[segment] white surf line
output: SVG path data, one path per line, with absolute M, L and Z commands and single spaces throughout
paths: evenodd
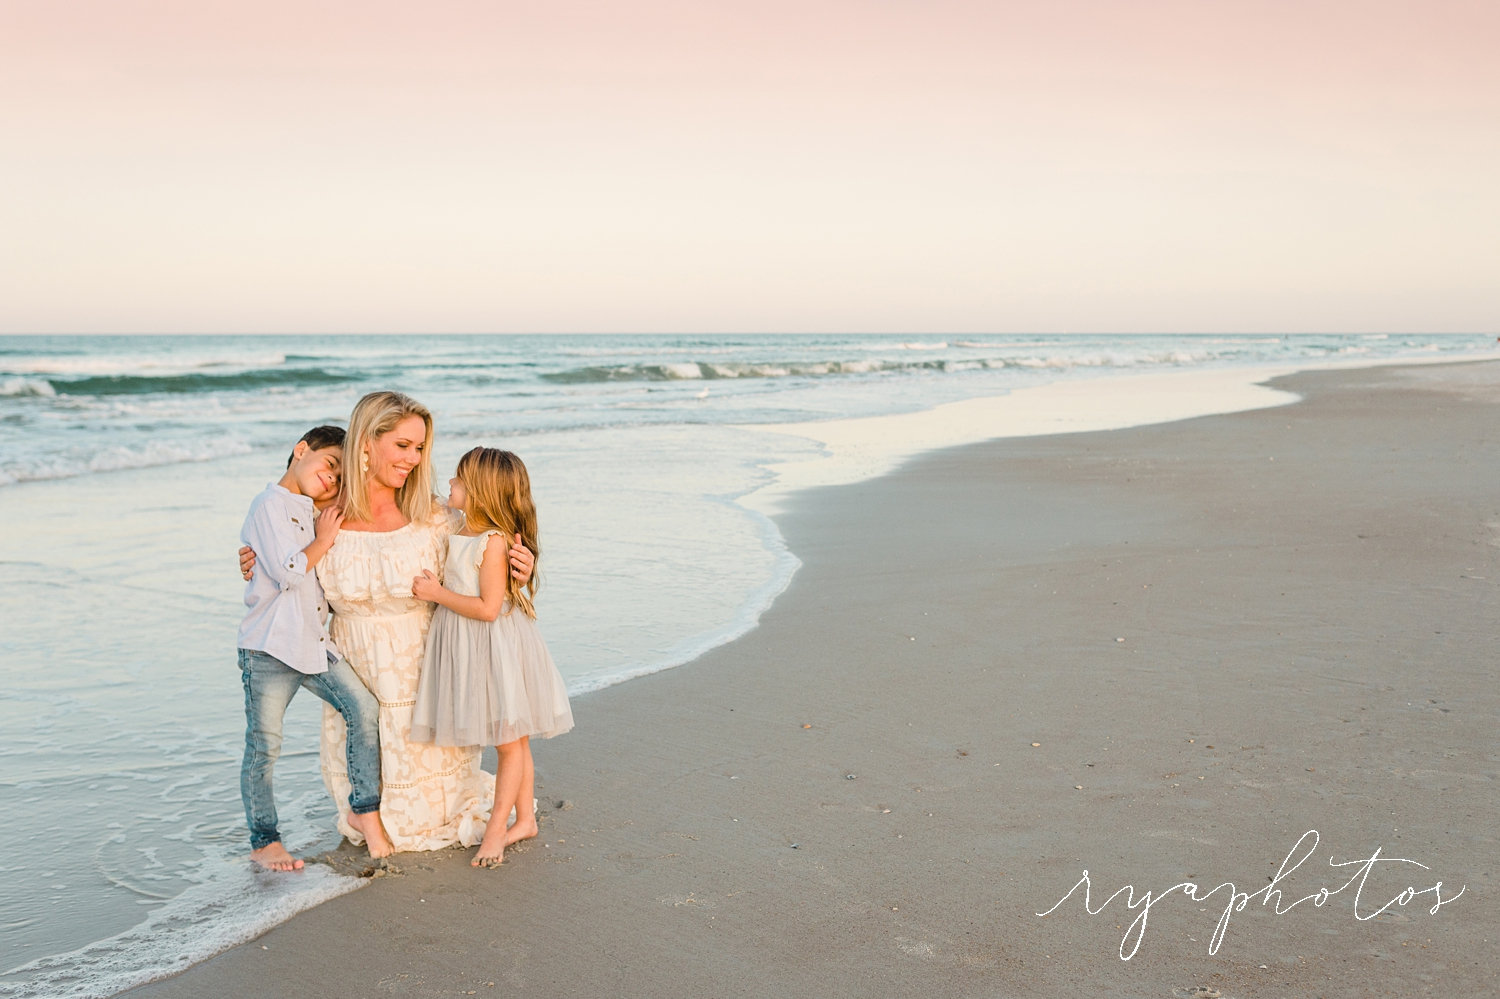
M 766 466 L 776 477 L 768 484 L 738 499 L 739 503 L 768 516 L 783 511 L 786 497 L 802 489 L 854 483 L 885 474 L 907 459 L 924 452 L 1001 438 L 1112 430 L 1285 405 L 1301 398 L 1294 393 L 1268 388 L 1263 382 L 1299 371 L 1451 363 L 1494 359 L 1494 353 L 1469 357 L 1430 357 L 1378 359 L 1342 359 L 1334 362 L 1166 372 L 1063 380 L 1014 390 L 1007 395 L 964 400 L 913 413 L 785 424 L 745 425 L 741 429 L 787 434 L 823 444 L 825 455 Z

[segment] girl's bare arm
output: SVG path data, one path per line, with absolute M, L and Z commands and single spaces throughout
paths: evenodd
M 412 591 L 416 598 L 437 603 L 462 616 L 481 621 L 495 621 L 507 596 L 508 545 L 503 535 L 491 535 L 486 542 L 485 551 L 479 572 L 480 595 L 476 596 L 458 594 L 444 587 L 429 569 L 413 580 Z

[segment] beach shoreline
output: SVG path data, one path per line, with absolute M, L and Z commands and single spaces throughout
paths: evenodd
M 265 891 L 242 863 L 243 813 L 235 785 L 242 715 L 231 637 L 242 608 L 239 579 L 223 569 L 248 498 L 283 461 L 285 444 L 312 423 L 338 422 L 361 392 L 397 383 L 436 407 L 439 469 L 472 444 L 506 443 L 524 450 L 546 518 L 547 637 L 571 690 L 579 694 L 686 662 L 750 630 L 799 564 L 767 514 L 801 488 L 871 477 L 923 452 L 997 436 L 1117 427 L 1289 398 L 1254 384 L 1269 368 L 1433 361 L 1492 356 L 1490 338 L 1346 335 L 1253 338 L 1112 336 L 970 341 L 853 336 L 689 339 L 669 337 L 444 337 L 430 342 L 429 368 L 398 365 L 399 348 L 345 338 L 157 337 L 8 338 L 0 347 L 0 399 L 19 451 L 0 473 L 0 516 L 27 528 L 12 535 L 0 571 L 0 604 L 11 610 L 3 663 L 11 694 L 0 706 L 11 740 L 0 754 L 0 803 L 18 829 L 0 855 L 3 946 L 10 954 L 0 994 L 50 995 L 66 987 L 102 994 L 189 966 L 359 882 L 309 877 Z M 336 846 L 314 751 L 290 749 L 277 768 L 289 847 L 318 855 Z M 80 866 L 75 845 L 52 834 L 83 807 L 116 816 Z M 316 746 L 320 704 L 298 699 L 287 714 L 287 746 Z M 485 357 L 479 369 L 449 361 Z
M 855 483 L 880 476 L 925 453 L 991 440 L 1115 430 L 1292 404 L 1299 398 L 1295 393 L 1268 387 L 1270 381 L 1305 372 L 1363 369 L 1378 366 L 1365 361 L 1343 359 L 1312 363 L 1236 366 L 1197 371 L 1117 374 L 1095 379 L 1059 380 L 1011 390 L 1005 394 L 946 403 L 918 412 L 801 423 L 755 425 L 754 430 L 810 439 L 822 447 L 819 456 L 771 464 L 774 480 L 739 500 L 746 507 L 769 515 L 779 511 L 787 499 L 807 489 Z M 1430 357 L 1387 362 L 1407 367 L 1453 364 L 1452 358 Z M 1500 351 L 1474 357 L 1472 361 L 1500 360 Z
M 1500 365 L 1306 372 L 1275 383 L 1304 397 L 1297 405 L 1106 432 L 994 441 L 921 455 L 882 478 L 793 496 L 776 522 L 803 567 L 754 630 L 687 665 L 580 697 L 578 731 L 536 749 L 544 832 L 496 873 L 474 874 L 460 851 L 400 858 L 406 876 L 382 879 L 133 996 L 285 995 L 315 983 L 363 994 L 445 995 L 523 989 L 539 994 L 1053 995 L 1084 988 L 1116 995 L 1261 995 L 1479 994 L 1496 986 L 1495 920 L 1478 902 L 1494 885 L 1494 761 L 1485 748 L 1497 704 L 1484 656 L 1500 526 L 1496 448 L 1486 429 L 1500 403 Z M 1126 931 L 1139 912 L 1114 905 L 1092 916 L 1068 893 L 1089 870 L 1099 903 L 1125 884 L 1160 895 L 1177 883 L 1263 885 L 1312 829 L 1320 842 L 1280 887 L 1289 902 L 1347 880 L 1328 864 L 1382 854 L 1417 861 L 1416 878 L 1376 865 L 1358 905 L 1347 892 L 1280 914 L 1256 900 L 1231 918 L 1214 946 L 1221 904 L 1162 895 L 1129 962 Z M 1432 893 L 1371 916 L 1390 897 L 1438 882 L 1446 903 L 1430 915 Z

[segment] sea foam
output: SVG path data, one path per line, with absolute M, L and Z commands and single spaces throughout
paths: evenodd
M 94 473 L 212 461 L 231 456 L 247 454 L 253 450 L 246 441 L 230 438 L 211 442 L 192 444 L 177 444 L 161 442 L 147 442 L 133 447 L 121 445 L 103 448 L 91 453 L 46 456 L 25 460 L 0 463 L 0 486 L 9 486 L 24 482 L 72 478 Z
M 166 902 L 141 923 L 124 932 L 70 952 L 45 957 L 6 972 L 0 995 L 9 999 L 100 999 L 175 974 L 202 960 L 254 938 L 304 910 L 362 887 L 367 881 L 314 864 L 293 875 L 260 871 L 245 859 L 207 861 L 201 868 L 207 879 Z

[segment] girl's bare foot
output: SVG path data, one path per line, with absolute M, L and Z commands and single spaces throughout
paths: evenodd
M 503 861 L 503 853 L 505 845 L 505 825 L 502 818 L 499 822 L 492 821 L 487 824 L 485 835 L 474 858 L 470 866 L 490 868 L 500 866 Z
M 519 820 L 511 826 L 505 835 L 502 846 L 508 846 L 522 840 L 534 837 L 538 834 L 538 826 L 534 816 L 524 820 Z
M 350 813 L 349 823 L 364 836 L 369 855 L 376 859 L 389 856 L 396 852 L 383 827 L 379 811 L 365 813 Z
M 259 849 L 251 851 L 250 857 L 257 865 L 269 871 L 286 872 L 301 870 L 304 865 L 303 861 L 290 855 L 281 842 L 277 841 Z

